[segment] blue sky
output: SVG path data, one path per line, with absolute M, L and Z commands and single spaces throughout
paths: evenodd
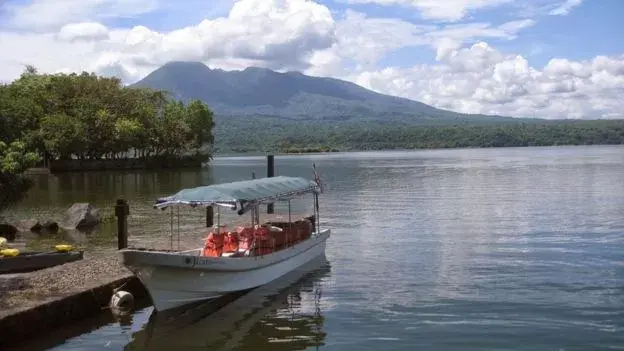
M 501 40 L 493 40 L 497 47 L 525 55 L 533 65 L 544 66 L 552 57 L 564 57 L 575 60 L 583 60 L 590 59 L 598 54 L 605 55 L 619 54 L 624 52 L 624 0 L 588 0 L 580 4 L 566 16 L 552 16 L 544 14 L 529 16 L 513 4 L 477 11 L 470 14 L 470 18 L 460 22 L 484 22 L 498 24 L 521 18 L 532 18 L 537 20 L 535 25 L 524 30 L 520 36 L 513 41 Z M 352 9 L 374 16 L 398 18 L 416 24 L 440 24 L 440 22 L 424 19 L 415 12 L 404 6 L 383 6 L 375 4 L 362 4 L 360 5 L 350 5 Z M 433 61 L 435 55 L 424 50 L 402 50 L 389 56 L 387 62 L 405 66 L 413 63 L 414 59 L 425 62 Z M 322 2 L 340 12 L 349 8 L 344 3 L 328 0 Z M 523 0 L 527 4 L 537 5 L 540 1 Z
M 624 118 L 624 20 L 624 0 L 296 0 L 6 0 L 0 3 L 0 41 L 6 49 L 0 57 L 0 80 L 9 81 L 18 76 L 25 64 L 31 64 L 46 72 L 94 71 L 99 74 L 117 76 L 127 83 L 137 81 L 164 63 L 174 60 L 200 61 L 213 68 L 234 69 L 257 66 L 283 71 L 298 70 L 310 75 L 329 76 L 352 81 L 372 90 L 413 99 L 438 107 L 461 112 L 565 118 Z

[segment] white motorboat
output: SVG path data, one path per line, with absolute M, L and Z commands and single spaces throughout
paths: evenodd
M 326 242 L 330 235 L 330 229 L 320 229 L 318 196 L 322 192 L 320 181 L 315 171 L 315 181 L 307 180 L 303 178 L 280 176 L 184 189 L 171 196 L 159 199 L 154 207 L 163 209 L 171 206 L 214 207 L 217 212 L 217 223 L 211 230 L 204 247 L 183 251 L 131 248 L 120 250 L 122 263 L 136 275 L 146 288 L 157 311 L 164 311 L 190 304 L 214 299 L 224 295 L 252 289 L 269 283 L 325 253 Z M 289 221 L 259 223 L 259 206 L 286 200 L 289 204 Z M 223 207 L 238 210 L 238 214 L 251 213 L 251 225 L 238 227 L 230 231 L 220 223 L 219 210 Z M 314 199 L 314 215 L 293 221 L 290 212 L 290 200 L 311 193 Z

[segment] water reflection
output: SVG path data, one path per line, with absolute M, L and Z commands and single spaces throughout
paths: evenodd
M 125 350 L 189 350 L 193 349 L 228 350 L 297 350 L 324 345 L 325 335 L 321 301 L 323 281 L 331 272 L 331 266 L 324 255 L 318 259 L 265 286 L 252 291 L 207 316 L 204 314 L 212 308 L 208 305 L 201 306 L 172 317 L 154 313 L 150 317 L 148 324 L 141 330 L 133 334 L 133 340 L 126 346 Z

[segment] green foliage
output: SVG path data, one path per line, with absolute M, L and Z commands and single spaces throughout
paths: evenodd
M 39 161 L 39 157 L 35 153 L 27 151 L 24 142 L 14 142 L 8 145 L 4 142 L 0 141 L 0 213 L 8 207 L 19 201 L 24 197 L 26 193 L 34 184 L 33 180 L 24 174 L 25 170 L 32 167 Z
M 53 155 L 63 159 L 69 159 L 73 153 L 78 152 L 84 148 L 86 141 L 87 143 L 85 134 L 86 130 L 84 123 L 80 120 L 63 113 L 47 115 L 42 118 L 39 131 L 45 148 Z
M 19 78 L 10 84 L 0 85 L 0 211 L 19 201 L 32 185 L 32 180 L 24 175 L 25 171 L 45 158 L 49 160 L 93 160 L 102 159 L 141 158 L 150 164 L 168 162 L 176 165 L 176 161 L 188 158 L 206 160 L 212 156 L 201 149 L 213 141 L 213 115 L 207 105 L 199 101 L 191 101 L 186 105 L 170 98 L 166 93 L 149 89 L 136 89 L 124 87 L 118 79 L 101 77 L 84 72 L 80 74 L 39 74 L 34 67 L 28 66 Z
M 191 138 L 191 143 L 193 147 L 200 148 L 205 144 L 212 145 L 214 142 L 214 137 L 212 131 L 215 125 L 213 121 L 213 113 L 208 109 L 207 105 L 198 100 L 192 100 L 188 105 L 186 110 L 185 119 L 186 124 L 187 124 L 192 132 Z
M 241 152 L 269 152 L 292 153 L 395 149 L 465 148 L 542 146 L 563 145 L 624 144 L 624 120 L 560 121 L 544 121 L 540 123 L 525 123 L 521 120 L 515 123 L 496 124 L 423 126 L 362 123 L 348 123 L 322 126 L 312 123 L 284 123 L 277 127 L 274 121 L 266 119 L 257 119 L 252 128 L 234 119 L 229 124 L 218 123 L 215 151 L 220 153 Z
M 171 99 L 166 93 L 149 89 L 136 89 L 124 87 L 119 79 L 101 77 L 84 72 L 80 74 L 40 74 L 32 67 L 27 67 L 21 77 L 8 85 L 0 86 L 0 140 L 7 142 L 22 140 L 28 148 L 52 160 L 87 159 L 116 159 L 132 157 L 148 158 L 181 157 L 190 154 L 199 155 L 202 147 L 213 142 L 213 115 L 207 105 L 199 101 L 191 101 L 187 104 Z M 208 159 L 210 154 L 203 152 Z

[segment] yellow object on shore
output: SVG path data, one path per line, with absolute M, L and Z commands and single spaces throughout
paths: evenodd
M 68 252 L 73 250 L 73 246 L 69 245 L 64 245 L 64 244 L 62 245 L 56 245 L 55 248 L 57 252 Z
M 5 247 L 7 243 L 7 239 L 3 237 L 0 237 L 0 248 L 1 248 Z
M 17 249 L 4 249 L 0 250 L 0 255 L 8 257 L 14 257 L 19 255 L 19 250 Z

